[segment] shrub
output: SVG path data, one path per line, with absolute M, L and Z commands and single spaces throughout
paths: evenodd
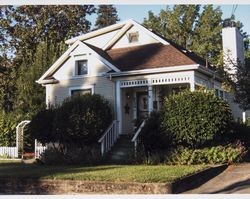
M 18 123 L 20 120 L 19 116 L 13 113 L 6 113 L 3 111 L 1 111 L 0 116 L 0 146 L 14 146 L 16 143 L 16 127 Z
M 27 130 L 30 134 L 33 139 L 37 139 L 42 143 L 44 144 L 50 142 L 54 142 L 56 139 L 54 133 L 53 135 L 54 129 L 53 131 L 53 126 L 55 111 L 55 110 L 51 108 L 49 109 L 42 110 L 35 115 L 33 117 L 29 125 Z
M 173 144 L 186 146 L 197 147 L 205 146 L 215 140 L 221 138 L 223 134 L 227 132 L 230 127 L 232 120 L 232 115 L 228 103 L 222 100 L 215 96 L 213 92 L 209 91 L 209 92 L 196 91 L 192 92 L 188 91 L 184 91 L 177 95 L 173 95 L 165 99 L 162 111 L 163 111 L 163 128 L 165 133 L 172 138 Z
M 230 142 L 232 142 L 238 140 L 239 140 L 244 143 L 245 146 L 250 146 L 250 126 L 247 126 L 247 124 L 244 124 L 240 122 L 233 122 L 232 129 L 230 133 L 228 133 L 226 138 L 228 138 Z
M 45 151 L 41 156 L 40 161 L 45 164 L 50 165 L 72 164 L 83 164 L 87 165 L 91 164 L 95 164 L 101 161 L 103 159 L 102 158 L 99 147 L 100 146 L 94 145 L 90 147 L 86 146 L 80 149 L 80 148 L 72 146 L 68 148 L 64 154 L 63 154 L 55 148 L 50 148 L 46 150 Z
M 169 164 L 180 165 L 202 164 L 215 164 L 232 163 L 241 162 L 244 158 L 247 152 L 246 148 L 239 142 L 238 142 L 234 144 L 229 144 L 225 146 L 220 146 L 208 147 L 201 149 L 192 149 L 184 147 L 177 147 L 179 148 L 173 150 L 166 154 L 165 163 Z
M 143 145 L 143 147 L 146 153 L 150 153 L 157 150 L 161 150 L 167 148 L 168 146 L 168 138 L 167 140 L 166 134 L 162 133 L 161 126 L 161 118 L 159 113 L 157 112 L 153 112 L 149 115 L 151 116 L 145 121 L 145 124 L 141 131 L 140 136 L 141 141 Z
M 80 96 L 75 96 L 67 99 L 63 102 L 62 106 L 57 109 L 55 115 L 54 124 L 53 128 L 58 142 L 63 144 L 65 146 L 75 146 L 82 147 L 90 145 L 95 144 L 100 137 L 112 121 L 112 115 L 110 105 L 108 101 L 103 98 L 99 95 L 93 94 L 95 95 L 88 94 Z

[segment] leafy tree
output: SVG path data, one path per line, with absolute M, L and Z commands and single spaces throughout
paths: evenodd
M 222 41 L 221 37 L 222 27 L 221 23 L 222 19 L 221 20 L 222 12 L 220 8 L 220 7 L 213 8 L 213 5 L 205 5 L 201 14 L 199 17 L 199 19 L 195 25 L 192 45 L 190 48 L 191 50 L 196 52 L 199 55 L 204 58 L 207 58 L 208 62 L 213 63 L 215 66 L 218 62 L 219 57 L 222 50 Z
M 244 111 L 250 109 L 250 60 L 246 58 L 245 63 L 246 64 L 238 63 L 237 68 L 236 76 L 235 89 L 235 97 L 236 101 L 240 104 L 240 106 Z
M 35 82 L 39 77 L 62 53 L 66 48 L 64 41 L 65 39 L 88 32 L 91 24 L 85 17 L 95 11 L 94 5 L 86 5 L 80 6 L 76 5 L 64 6 L 37 6 L 1 6 L 0 31 L 1 35 L 0 40 L 0 45 L 4 47 L 5 52 L 12 52 L 13 58 L 9 63 L 11 70 L 9 70 L 6 76 L 12 75 L 11 85 L 15 85 L 11 93 L 7 89 L 3 90 L 4 95 L 7 95 L 12 103 L 7 102 L 3 104 L 11 104 L 12 107 L 9 110 L 15 109 L 22 113 L 28 113 L 28 115 L 35 113 L 41 108 L 44 101 L 44 90 L 38 85 Z M 7 84 L 3 81 L 2 81 L 5 86 Z
M 95 28 L 98 29 L 109 26 L 110 25 L 115 24 L 119 19 L 118 17 L 116 8 L 112 5 L 99 5 L 97 9 L 97 17 L 95 25 Z
M 159 16 L 154 16 L 152 12 L 149 12 L 149 19 L 144 19 L 144 21 L 143 25 L 156 31 L 164 36 L 169 39 L 182 46 L 187 48 L 191 45 L 191 41 L 193 33 L 193 28 L 197 17 L 198 17 L 199 13 L 200 5 L 174 5 L 172 10 L 168 6 L 166 10 L 161 10 Z

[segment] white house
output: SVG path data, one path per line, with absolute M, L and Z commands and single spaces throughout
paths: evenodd
M 225 99 L 227 95 L 221 87 L 221 80 L 213 68 L 202 58 L 147 29 L 133 20 L 129 20 L 82 35 L 65 41 L 69 46 L 68 50 L 47 70 L 37 82 L 46 87 L 46 104 L 56 104 L 60 103 L 67 97 L 79 93 L 85 93 L 87 92 L 100 94 L 110 101 L 114 111 L 115 119 L 119 121 L 118 130 L 118 134 L 128 134 L 133 132 L 133 121 L 139 117 L 144 117 L 151 111 L 160 109 L 163 97 L 179 91 L 188 88 L 192 91 L 200 87 L 206 87 L 211 89 L 215 89 L 218 96 Z

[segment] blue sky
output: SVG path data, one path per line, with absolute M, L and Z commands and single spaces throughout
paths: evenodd
M 143 5 L 116 5 L 119 17 L 121 21 L 132 18 L 133 19 L 142 24 L 144 17 L 145 19 L 148 15 L 148 11 L 151 10 L 156 14 L 158 14 L 159 13 L 161 9 L 165 9 L 167 5 L 145 5 L 141 4 Z M 242 4 L 237 6 L 237 8 L 235 12 L 236 20 L 238 20 L 242 22 L 244 26 L 243 29 L 246 32 L 250 35 L 250 21 L 249 23 L 250 17 L 250 4 L 242 5 Z M 214 5 L 214 7 L 220 6 L 223 13 L 223 19 L 230 17 L 232 12 L 233 5 Z M 97 15 L 93 15 L 89 18 L 92 22 L 93 25 L 95 20 L 96 16 Z

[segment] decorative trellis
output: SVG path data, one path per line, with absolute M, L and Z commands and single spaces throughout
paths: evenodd
M 22 157 L 23 153 L 24 145 L 24 129 L 26 125 L 30 123 L 30 121 L 29 120 L 25 120 L 21 122 L 16 126 L 16 145 L 18 153 L 18 156 L 19 158 Z

